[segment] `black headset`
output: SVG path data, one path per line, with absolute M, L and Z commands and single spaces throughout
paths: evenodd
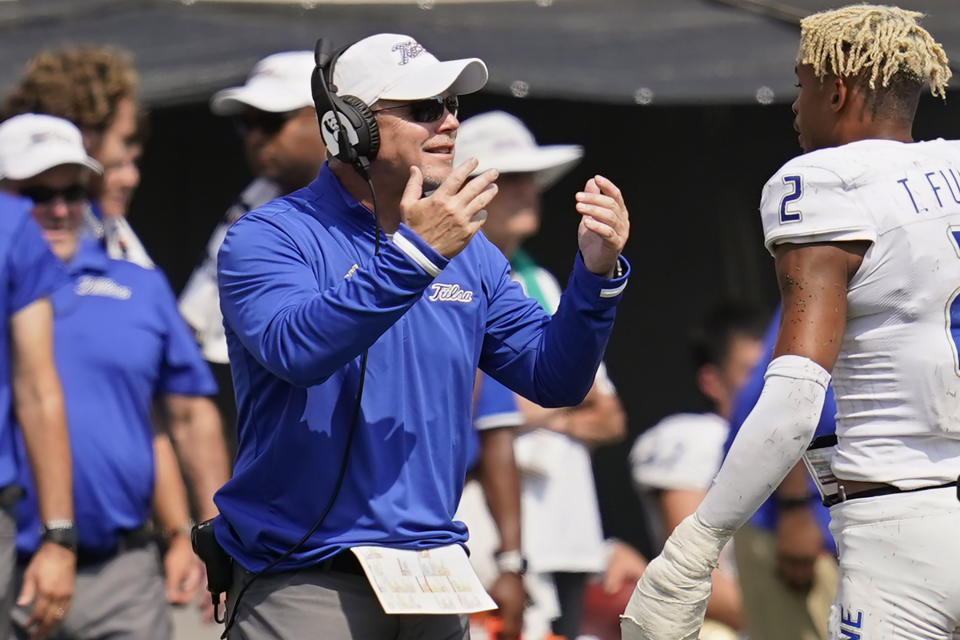
M 328 151 L 333 157 L 354 167 L 361 175 L 366 176 L 370 164 L 376 157 L 381 142 L 375 115 L 364 101 L 353 95 L 338 95 L 333 79 L 334 68 L 340 56 L 348 47 L 341 49 L 331 56 L 327 41 L 320 37 L 315 46 L 315 67 L 311 80 L 312 94 L 322 137 Z

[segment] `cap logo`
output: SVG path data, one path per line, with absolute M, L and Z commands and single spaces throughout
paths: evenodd
M 50 141 L 57 141 L 71 143 L 74 141 L 68 136 L 62 135 L 58 132 L 50 131 L 34 132 L 30 138 L 30 144 L 33 145 L 41 144 Z
M 392 47 L 390 51 L 399 51 L 401 58 L 399 64 L 401 66 L 406 64 L 412 59 L 418 56 L 425 51 L 424 47 L 415 41 L 411 40 L 406 42 L 397 44 Z

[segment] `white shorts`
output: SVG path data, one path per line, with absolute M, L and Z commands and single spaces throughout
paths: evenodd
M 829 624 L 829 640 L 950 640 L 960 621 L 960 505 L 956 486 L 916 492 L 850 500 L 832 507 L 830 528 L 837 543 L 839 555 L 840 584 L 831 609 Z

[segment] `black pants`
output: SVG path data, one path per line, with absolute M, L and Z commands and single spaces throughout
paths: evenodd
M 556 572 L 552 574 L 557 592 L 561 614 L 559 618 L 555 619 L 552 623 L 552 630 L 554 634 L 565 637 L 569 640 L 574 640 L 579 634 L 583 605 L 584 595 L 589 574 L 583 573 Z

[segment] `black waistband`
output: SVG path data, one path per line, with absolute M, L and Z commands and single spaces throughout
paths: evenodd
M 126 551 L 143 548 L 155 541 L 155 534 L 152 526 L 146 524 L 135 529 L 129 530 L 122 530 L 117 532 L 117 542 L 114 547 L 106 550 L 94 550 L 78 548 L 77 553 L 77 566 L 82 567 L 107 561 Z
M 892 485 L 866 490 L 846 495 L 845 500 L 838 500 L 837 503 L 854 499 L 873 497 L 896 494 L 911 493 L 922 491 L 952 487 L 958 487 L 957 496 L 960 501 L 960 487 L 957 480 L 947 483 L 911 489 L 901 489 Z
M 365 575 L 361 565 L 355 554 L 349 550 L 345 550 L 330 558 L 319 563 L 319 569 L 326 571 L 332 571 L 357 575 Z
M 0 508 L 11 508 L 24 496 L 25 492 L 23 488 L 15 484 L 11 484 L 0 488 Z

